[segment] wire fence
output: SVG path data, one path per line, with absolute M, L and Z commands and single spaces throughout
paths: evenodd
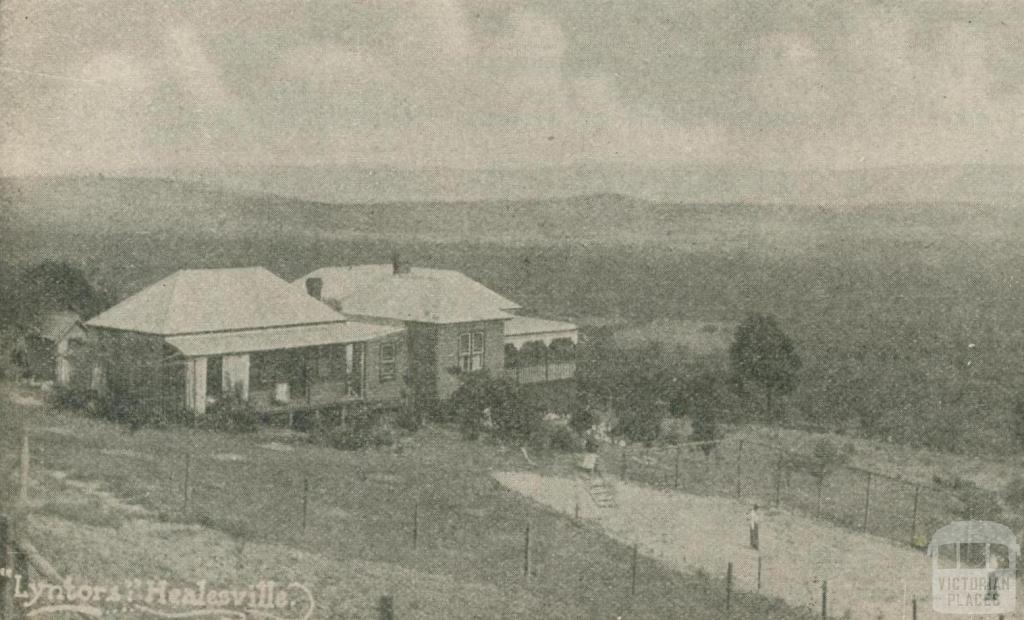
M 808 456 L 782 447 L 744 439 L 730 438 L 722 440 L 656 447 L 604 445 L 601 452 L 607 468 L 627 481 L 695 494 L 732 497 L 766 505 L 783 506 L 806 515 L 827 520 L 851 529 L 864 531 L 903 544 L 923 548 L 935 530 L 952 521 L 964 518 L 970 509 L 955 489 L 902 479 L 880 472 L 847 465 L 836 466 L 823 475 L 808 466 Z M 982 495 L 996 505 L 996 494 L 982 491 Z

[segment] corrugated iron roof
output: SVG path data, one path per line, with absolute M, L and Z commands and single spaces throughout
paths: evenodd
M 323 283 L 321 295 L 324 300 L 336 304 L 343 313 L 408 321 L 436 323 L 449 323 L 512 318 L 505 310 L 516 309 L 520 306 L 457 271 L 413 267 L 408 272 L 395 274 L 392 264 L 321 268 L 297 280 L 292 285 L 296 290 L 305 293 L 306 278 L 320 278 Z
M 565 322 L 531 317 L 519 316 L 515 316 L 504 323 L 504 334 L 507 336 L 518 336 L 522 335 L 567 332 L 573 332 L 578 330 L 576 324 Z
M 248 268 L 180 270 L 133 295 L 87 322 L 88 326 L 166 335 L 235 330 L 344 321 L 344 317 L 326 305 L 290 287 L 287 282 L 261 267 Z
M 402 328 L 349 321 L 328 324 L 293 326 L 252 330 L 172 336 L 165 341 L 189 357 L 286 349 L 368 341 L 377 338 L 403 332 Z

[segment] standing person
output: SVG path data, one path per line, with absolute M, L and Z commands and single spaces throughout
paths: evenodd
M 754 503 L 752 510 L 748 513 L 748 517 L 750 534 L 750 545 L 755 550 L 759 550 L 759 533 L 760 515 L 758 509 L 758 505 Z

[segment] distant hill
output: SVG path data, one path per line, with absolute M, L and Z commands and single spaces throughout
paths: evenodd
M 512 244 L 559 242 L 656 243 L 689 250 L 765 247 L 790 251 L 828 241 L 833 236 L 927 238 L 937 235 L 970 234 L 978 238 L 993 238 L 1021 228 L 1019 209 L 949 202 L 890 205 L 822 207 L 726 204 L 677 204 L 652 201 L 616 193 L 593 194 L 558 198 L 445 202 L 437 201 L 335 204 L 244 190 L 231 190 L 203 183 L 173 179 L 84 176 L 0 178 L 0 212 L 7 227 L 30 226 L 86 232 L 164 232 L 242 236 L 295 234 L 325 239 L 363 237 L 394 240 L 491 241 Z
M 1024 201 L 1024 167 L 974 165 L 970 166 L 920 166 L 833 171 L 829 170 L 782 171 L 739 166 L 701 166 L 661 168 L 610 166 L 492 170 L 423 169 L 409 170 L 381 167 L 256 167 L 213 170 L 165 170 L 159 175 L 232 189 L 290 196 L 316 201 L 337 203 L 534 200 L 597 194 L 622 194 L 658 202 L 681 203 L 730 203 L 806 205 L 857 205 L 881 203 L 960 202 L 995 204 L 1019 204 Z

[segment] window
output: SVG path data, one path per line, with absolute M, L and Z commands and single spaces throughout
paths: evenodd
M 459 339 L 459 366 L 462 371 L 466 372 L 479 370 L 484 367 L 484 332 L 472 332 L 460 334 Z
M 381 343 L 380 358 L 380 381 L 389 381 L 395 379 L 396 371 L 396 347 L 395 343 Z

